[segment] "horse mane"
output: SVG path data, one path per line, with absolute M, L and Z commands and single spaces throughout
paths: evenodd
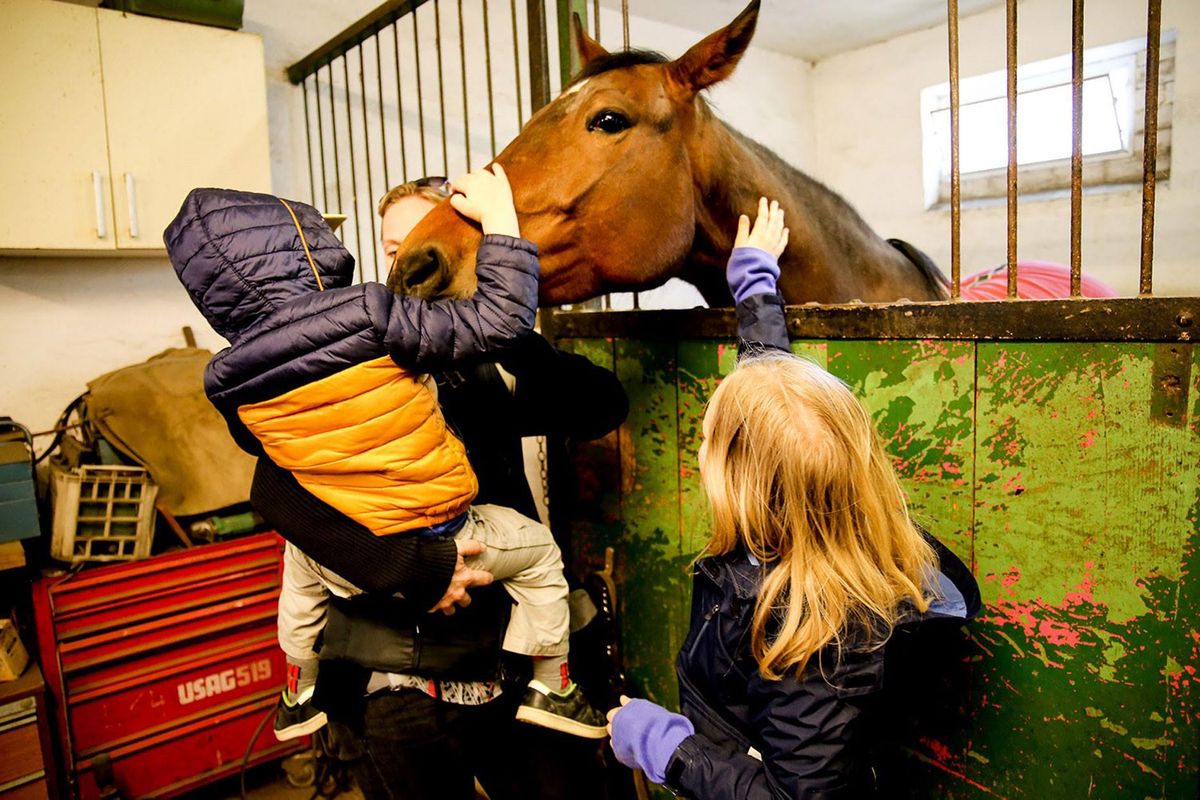
M 818 218 L 818 222 L 828 230 L 855 229 L 859 235 L 881 238 L 865 221 L 853 206 L 834 190 L 789 163 L 771 149 L 729 125 L 721 121 L 739 143 L 756 156 L 774 174 L 785 181 Z M 898 240 L 886 240 L 919 272 L 929 288 L 937 297 L 946 295 L 947 278 L 926 254 L 914 247 Z M 850 236 L 836 235 L 831 238 L 838 243 L 850 243 Z
M 646 64 L 666 64 L 672 60 L 660 52 L 644 49 L 630 49 L 608 53 L 594 58 L 584 65 L 581 69 L 571 80 L 567 87 L 601 74 L 619 69 Z

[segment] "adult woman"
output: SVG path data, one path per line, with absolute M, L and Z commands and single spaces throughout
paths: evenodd
M 727 276 L 737 304 L 744 359 L 714 393 L 705 417 L 700 467 L 714 517 L 714 532 L 696 572 L 691 629 L 677 662 L 682 716 L 638 699 L 610 712 L 613 747 L 622 762 L 645 770 L 651 779 L 695 798 L 864 798 L 885 793 L 880 733 L 886 726 L 887 695 L 898 673 L 888 656 L 896 641 L 944 623 L 952 630 L 979 611 L 978 588 L 964 564 L 909 519 L 902 492 L 868 414 L 846 386 L 818 366 L 790 355 L 781 301 L 774 292 L 778 257 L 788 240 L 781 210 L 763 200 L 753 230 L 743 216 Z M 947 657 L 937 646 L 922 657 L 932 664 Z
M 579 758 L 549 758 L 542 750 L 529 747 L 530 733 L 516 730 L 513 718 L 520 691 L 508 691 L 500 679 L 498 645 L 508 601 L 491 587 L 472 592 L 475 602 L 465 605 L 465 590 L 475 585 L 468 569 L 456 597 L 453 580 L 444 597 L 465 606 L 451 617 L 424 613 L 431 603 L 418 606 L 395 599 L 385 590 L 349 601 L 331 600 L 321 653 L 322 665 L 315 702 L 335 721 L 355 758 L 352 770 L 366 797 L 471 798 L 476 776 L 492 798 L 582 796 L 562 788 L 564 777 L 539 771 L 544 762 L 580 765 Z M 555 350 L 536 334 L 520 340 L 500 363 L 512 380 L 507 384 L 493 363 L 436 375 L 442 413 L 463 441 L 479 483 L 477 502 L 507 506 L 536 519 L 536 508 L 522 467 L 521 436 L 553 434 L 578 438 L 598 437 L 620 424 L 628 408 L 624 392 L 614 375 L 577 356 Z M 427 179 L 393 188 L 380 204 L 384 253 L 390 253 L 423 215 L 448 196 L 445 179 Z M 274 476 L 261 486 L 288 489 L 292 503 L 271 502 L 276 516 L 298 507 L 303 513 L 269 520 L 302 550 L 307 548 L 301 538 L 317 510 L 312 499 L 269 464 L 260 468 Z M 321 524 L 347 529 L 347 523 L 326 507 L 317 517 Z M 352 543 L 327 556 L 356 564 Z M 330 559 L 327 566 L 352 582 L 361 580 Z M 413 669 L 413 653 L 420 653 L 420 668 Z M 586 763 L 575 770 L 586 777 Z

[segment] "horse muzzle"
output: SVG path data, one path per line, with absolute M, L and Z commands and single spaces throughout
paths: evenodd
M 410 295 L 430 300 L 440 299 L 446 297 L 451 283 L 451 273 L 447 256 L 438 246 L 425 244 L 399 254 L 389 274 L 387 285 L 389 289 L 398 294 Z

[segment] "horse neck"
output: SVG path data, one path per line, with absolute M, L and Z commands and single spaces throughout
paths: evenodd
M 723 278 L 724 266 L 734 242 L 738 216 L 743 213 L 753 215 L 761 196 L 780 201 L 790 233 L 788 248 L 781 257 L 780 291 L 789 303 L 815 302 L 883 301 L 906 297 L 913 299 L 935 299 L 923 276 L 902 254 L 876 234 L 839 195 L 782 160 L 770 150 L 732 129 L 703 106 L 697 120 L 708 129 L 689 138 L 695 145 L 690 155 L 695 176 L 697 232 L 686 275 L 713 304 L 713 296 L 724 290 L 724 305 L 729 301 Z

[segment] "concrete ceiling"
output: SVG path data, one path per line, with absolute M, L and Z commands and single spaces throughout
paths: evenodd
M 812 61 L 946 22 L 946 0 L 763 0 L 754 43 L 758 46 Z M 748 0 L 629 0 L 630 14 L 707 33 L 726 25 L 746 6 Z M 1002 4 L 1002 0 L 959 0 L 960 17 Z M 622 0 L 601 0 L 605 8 L 620 9 Z
M 763 0 L 754 45 L 812 61 L 945 22 L 946 0 Z M 268 68 L 276 71 L 297 60 L 378 6 L 382 0 L 245 0 L 244 29 L 263 35 Z M 629 0 L 630 14 L 683 27 L 704 35 L 725 25 L 744 8 L 748 0 Z M 960 17 L 1002 4 L 1003 0 L 959 0 Z M 600 0 L 603 7 L 620 11 L 622 0 Z

